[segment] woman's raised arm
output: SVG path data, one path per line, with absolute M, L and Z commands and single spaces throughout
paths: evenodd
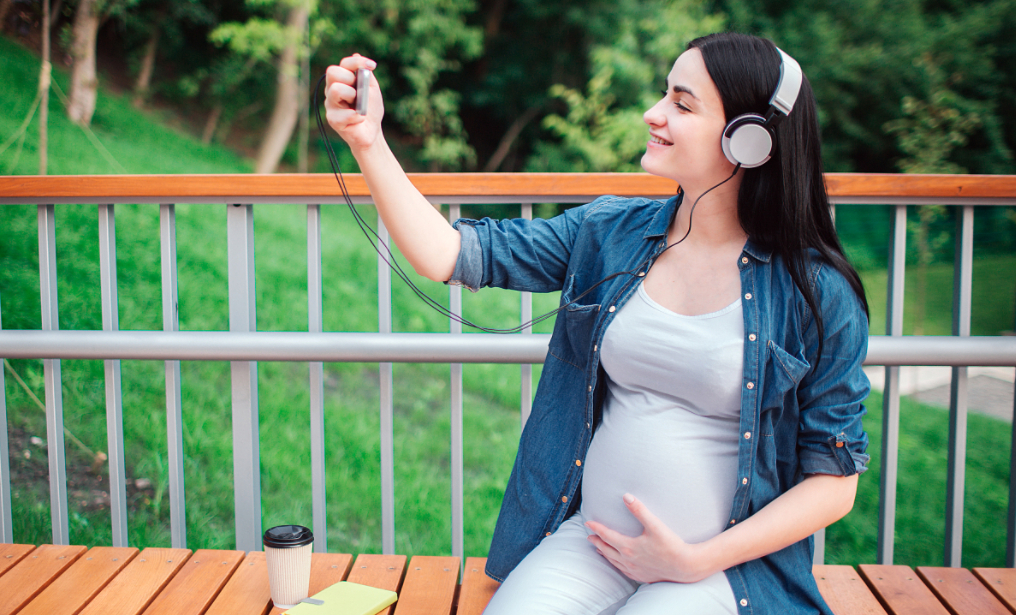
M 328 123 L 347 143 L 359 165 L 380 215 L 392 238 L 418 274 L 436 281 L 447 281 L 453 273 L 460 247 L 460 235 L 412 184 L 386 142 L 381 127 L 384 107 L 378 82 L 371 72 L 367 114 L 360 116 L 355 109 L 356 90 L 355 77 L 357 69 L 364 68 L 372 71 L 377 66 L 374 61 L 355 54 L 326 69 L 325 104 Z

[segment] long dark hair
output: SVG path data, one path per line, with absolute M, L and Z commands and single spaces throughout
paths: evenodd
M 783 259 L 793 280 L 816 318 L 820 357 L 824 333 L 823 321 L 806 274 L 811 249 L 844 276 L 868 313 L 868 306 L 863 286 L 856 271 L 847 260 L 835 230 L 823 177 L 820 137 L 814 95 L 805 76 L 792 113 L 775 127 L 775 150 L 770 160 L 758 168 L 744 169 L 738 196 L 738 215 L 742 228 L 755 243 L 772 250 Z M 765 114 L 779 79 L 781 58 L 775 45 L 766 39 L 735 33 L 717 33 L 693 40 L 687 47 L 700 49 L 706 67 L 722 99 L 727 121 L 745 113 Z

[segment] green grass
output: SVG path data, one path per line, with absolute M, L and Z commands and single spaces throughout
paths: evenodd
M 450 553 L 449 420 L 449 367 L 437 365 L 395 365 L 396 549 L 402 553 Z M 381 550 L 377 365 L 330 363 L 325 369 L 326 450 L 329 545 L 332 551 L 377 552 Z M 221 362 L 183 362 L 182 375 L 188 540 L 192 548 L 232 548 L 234 539 L 229 365 Z M 466 555 L 485 555 L 519 437 L 519 367 L 509 365 L 465 365 L 464 435 Z M 263 362 L 258 365 L 263 527 L 284 523 L 311 524 L 307 368 L 302 364 Z M 129 540 L 134 546 L 169 545 L 163 364 L 159 362 L 124 361 L 121 368 L 128 477 L 151 479 L 153 489 L 130 489 Z M 896 561 L 915 564 L 940 562 L 946 419 L 942 410 L 903 402 Z M 93 130 L 119 164 L 135 173 L 212 173 L 249 171 L 251 163 L 224 148 L 204 145 L 152 113 L 136 111 L 125 98 L 102 93 Z M 304 206 L 260 205 L 255 207 L 257 320 L 259 330 L 306 331 L 306 215 Z M 177 205 L 180 323 L 183 330 L 227 330 L 228 310 L 224 205 Z M 331 331 L 376 331 L 376 257 L 343 207 L 323 208 L 324 329 Z M 998 565 L 1003 553 L 1009 426 L 985 417 L 970 416 L 966 565 Z M 116 206 L 120 329 L 161 330 L 161 282 L 157 205 Z M 58 286 L 62 329 L 101 329 L 96 212 L 92 205 L 57 206 Z M 13 471 L 44 479 L 15 483 L 15 540 L 42 544 L 50 540 L 45 450 L 26 439 L 45 435 L 45 417 L 10 375 L 5 379 Z M 40 316 L 35 206 L 0 206 L 0 305 L 5 329 L 38 329 Z M 872 469 L 862 479 L 856 510 L 829 531 L 828 560 L 846 563 L 873 562 L 877 512 L 879 401 L 873 396 L 868 424 L 872 440 Z M 62 361 L 65 424 L 92 451 L 106 450 L 104 373 L 102 361 Z M 79 482 L 69 486 L 72 542 L 107 545 L 111 540 L 108 511 L 91 505 L 93 491 L 106 490 L 106 471 L 90 474 L 91 459 L 68 442 L 67 469 Z M 1003 255 L 975 262 L 974 334 L 993 334 L 1011 327 L 1013 291 L 1010 277 L 1016 257 Z M 50 174 L 96 174 L 116 172 L 79 128 L 67 122 L 55 97 L 50 112 Z M 7 87 L 0 91 L 0 139 L 15 132 L 34 95 L 37 59 L 6 39 L 0 37 Z M 518 294 L 489 290 L 479 294 L 463 293 L 464 315 L 492 327 L 517 323 Z M 396 331 L 448 331 L 448 321 L 427 308 L 398 281 L 393 287 L 393 322 Z M 950 267 L 932 266 L 925 333 L 949 332 Z M 37 129 L 32 125 L 15 165 L 14 147 L 0 155 L 0 172 L 36 173 Z M 872 304 L 873 332 L 880 333 L 879 315 L 884 313 L 885 272 L 865 271 L 864 278 Z M 38 396 L 43 391 L 41 362 L 21 360 L 11 363 Z M 555 307 L 556 296 L 534 296 L 535 315 Z M 428 293 L 447 302 L 444 285 L 417 280 Z M 57 69 L 55 77 L 66 91 L 67 75 Z M 377 219 L 371 207 L 362 207 L 365 219 Z M 550 331 L 550 321 L 536 330 Z

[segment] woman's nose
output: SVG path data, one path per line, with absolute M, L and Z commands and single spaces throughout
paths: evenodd
M 643 119 L 646 124 L 652 126 L 659 126 L 663 124 L 664 120 L 664 116 L 660 109 L 660 105 L 663 101 L 661 100 L 644 112 Z

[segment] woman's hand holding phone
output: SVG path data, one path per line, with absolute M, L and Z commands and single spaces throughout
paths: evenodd
M 354 54 L 341 60 L 340 64 L 331 66 L 327 69 L 325 83 L 325 101 L 326 117 L 329 124 L 353 150 L 368 148 L 379 140 L 381 120 L 384 113 L 383 103 L 377 81 L 372 76 L 372 71 L 377 67 L 375 62 L 358 54 Z

